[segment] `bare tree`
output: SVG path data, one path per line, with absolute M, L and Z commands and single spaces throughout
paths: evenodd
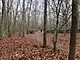
M 14 25 L 13 30 L 14 35 L 16 31 L 16 26 L 17 22 L 16 24 L 16 18 L 18 14 L 18 9 L 20 2 L 20 0 L 17 1 L 16 13 L 14 16 L 14 22 L 13 27 Z M 14 12 L 13 13 L 14 15 Z
M 10 38 L 11 34 L 11 27 L 12 15 L 12 6 L 13 0 L 8 0 L 7 5 L 7 13 L 8 25 L 8 35 Z
M 29 33 L 30 23 L 30 14 L 31 10 L 32 0 L 30 0 L 30 6 L 28 12 L 28 21 L 27 26 L 28 24 L 27 29 L 27 35 Z
M 43 47 L 46 47 L 47 44 L 46 39 L 46 30 L 47 18 L 47 0 L 44 0 L 44 28 L 43 32 L 44 30 L 43 37 Z
M 2 37 L 4 32 L 4 22 L 6 14 L 5 11 L 5 0 L 2 0 L 2 17 L 0 23 L 0 37 Z
M 79 11 L 78 13 L 78 8 L 77 1 L 79 0 L 72 0 L 72 21 L 71 34 L 70 39 L 69 52 L 68 60 L 75 60 L 75 56 L 76 46 L 76 37 L 77 27 L 78 15 Z
M 22 35 L 24 38 L 24 31 L 25 19 L 25 0 L 23 2 L 23 8 L 22 19 Z
M 58 33 L 58 28 L 59 20 L 59 16 L 61 5 L 63 1 L 64 0 L 58 0 L 57 7 L 54 0 L 52 0 L 54 3 L 55 8 L 56 6 L 56 19 L 57 19 L 56 23 L 55 34 L 55 38 L 53 38 L 54 51 L 56 51 L 56 46 Z

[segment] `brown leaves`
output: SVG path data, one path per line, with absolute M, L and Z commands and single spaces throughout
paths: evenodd
M 42 48 L 36 44 L 36 45 L 34 44 L 38 42 L 34 40 L 36 39 L 34 37 L 33 40 L 29 40 L 31 39 L 29 36 L 25 38 L 17 37 L 13 37 L 7 38 L 9 37 L 2 38 L 4 39 L 0 41 L 0 60 L 55 60 L 54 58 L 56 57 L 57 60 L 57 56 L 60 56 L 58 54 L 61 54 L 59 52 L 57 55 L 54 56 L 54 52 L 53 54 L 52 49 L 47 47 L 48 48 Z M 35 41 L 36 42 L 33 42 L 31 41 Z M 58 60 L 59 60 L 59 59 L 58 58 Z
M 68 40 L 70 39 L 66 39 L 69 37 L 64 38 L 64 37 L 60 35 L 58 38 L 57 48 L 60 47 L 60 48 L 56 50 L 58 51 L 54 52 L 57 54 L 54 55 L 52 48 L 53 47 L 49 47 L 52 45 L 52 40 L 51 42 L 52 38 L 52 35 L 49 34 L 47 35 L 48 47 L 44 48 L 40 47 L 42 45 L 40 45 L 42 42 L 42 35 L 40 34 L 28 34 L 30 35 L 25 35 L 25 38 L 20 37 L 16 36 L 13 36 L 9 38 L 6 36 L 2 38 L 4 39 L 0 40 L 0 60 L 67 60 L 68 55 L 66 50 L 68 50 L 67 46 L 68 48 Z M 79 60 L 80 58 L 79 54 L 80 55 L 79 51 L 80 53 L 80 48 L 79 43 L 77 40 L 78 45 L 77 46 L 77 51 L 76 56 L 78 59 Z M 64 45 L 65 44 L 67 45 Z

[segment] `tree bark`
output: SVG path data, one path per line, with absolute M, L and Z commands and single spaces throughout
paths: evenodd
M 25 0 L 23 2 L 23 8 L 22 19 L 22 35 L 24 38 L 24 31 L 25 19 Z
M 13 26 L 14 24 L 13 31 L 14 35 L 16 32 L 16 22 L 17 24 L 16 18 L 18 14 L 18 9 L 20 2 L 20 0 L 17 1 L 16 13 L 14 17 L 14 22 Z
M 27 26 L 28 24 L 27 31 L 27 35 L 29 33 L 30 23 L 30 16 L 31 10 L 32 0 L 30 0 L 30 5 L 28 13 L 28 22 Z
M 68 60 L 75 60 L 75 56 L 76 46 L 76 37 L 77 27 L 78 15 L 79 11 L 78 13 L 78 6 L 76 2 L 74 1 L 76 0 L 72 0 L 72 22 L 71 33 L 70 40 L 69 53 Z
M 4 31 L 4 24 L 5 14 L 6 16 L 5 11 L 5 0 L 2 0 L 2 17 L 0 23 L 0 39 L 3 35 Z
M 46 47 L 47 44 L 46 39 L 46 30 L 47 18 L 47 0 L 44 0 L 44 28 L 43 39 L 43 47 Z

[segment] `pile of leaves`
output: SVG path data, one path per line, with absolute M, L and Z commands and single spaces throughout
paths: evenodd
M 34 43 L 33 45 L 32 41 L 34 41 L 34 40 L 31 40 L 27 37 L 25 38 L 20 37 L 16 36 L 9 37 L 5 36 L 7 37 L 3 37 L 1 41 L 0 39 L 0 60 L 67 60 L 67 56 L 66 52 L 62 51 L 58 49 L 56 51 L 54 55 L 54 53 L 52 49 L 52 48 L 49 47 L 43 48 L 39 45 L 38 44 L 38 43 L 35 39 L 35 45 Z

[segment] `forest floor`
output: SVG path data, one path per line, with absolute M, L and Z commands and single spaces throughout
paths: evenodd
M 43 37 L 43 34 L 41 32 L 37 32 L 33 34 L 26 34 L 24 38 L 19 36 L 15 36 L 9 37 L 6 36 L 1 39 L 3 40 L 0 40 L 0 60 L 67 60 L 68 56 L 68 50 L 70 49 L 68 49 L 70 37 L 70 34 L 66 34 L 65 38 L 63 34 L 59 34 L 58 36 L 57 49 L 55 53 L 55 55 L 52 49 L 53 47 L 52 39 L 53 35 L 51 34 L 47 34 L 47 47 L 45 48 L 40 47 L 42 46 L 43 39 L 42 41 Z M 80 33 L 78 33 L 77 35 L 77 39 L 76 43 L 77 41 L 76 52 L 76 59 L 79 60 L 80 60 L 80 35 L 79 37 Z

